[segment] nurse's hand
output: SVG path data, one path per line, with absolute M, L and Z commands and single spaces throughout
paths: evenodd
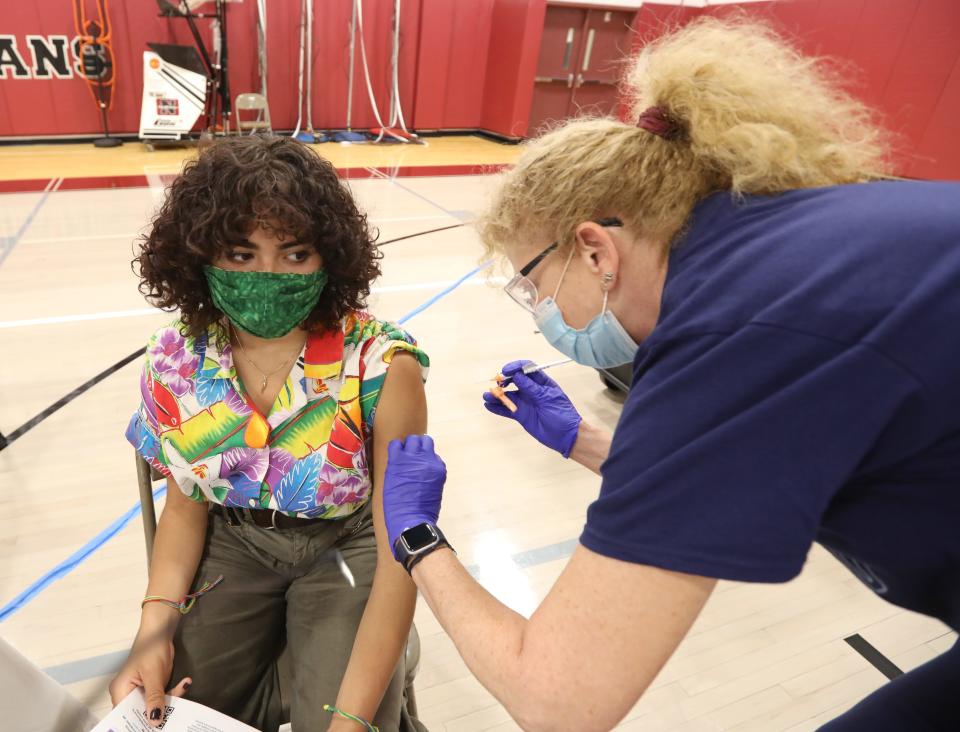
M 511 379 L 517 390 L 507 393 L 517 406 L 517 412 L 512 413 L 492 394 L 486 392 L 483 396 L 485 409 L 495 414 L 516 420 L 527 432 L 542 444 L 562 454 L 565 458 L 569 457 L 577 438 L 582 418 L 559 385 L 542 371 L 526 375 L 521 369 L 532 361 L 524 360 L 507 363 L 500 372 Z
M 433 439 L 426 435 L 411 435 L 402 440 L 392 440 L 388 447 L 388 457 L 383 486 L 383 512 L 391 548 L 396 558 L 396 543 L 401 533 L 407 529 L 423 523 L 437 523 L 446 476 L 446 466 L 435 453 Z

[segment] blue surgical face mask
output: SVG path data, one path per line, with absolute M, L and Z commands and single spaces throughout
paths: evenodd
M 541 332 L 551 345 L 565 355 L 583 365 L 595 368 L 608 368 L 632 362 L 639 347 L 625 330 L 612 311 L 607 310 L 607 298 L 605 293 L 603 311 L 590 321 L 585 328 L 578 330 L 568 325 L 553 298 L 548 297 L 539 304 L 535 312 L 535 320 Z
M 583 365 L 595 368 L 608 368 L 632 362 L 639 347 L 626 331 L 613 312 L 607 309 L 608 296 L 605 289 L 602 311 L 581 330 L 574 329 L 567 324 L 555 300 L 573 255 L 572 251 L 559 280 L 553 297 L 548 297 L 539 303 L 534 312 L 534 318 L 541 332 L 551 345 L 570 358 Z

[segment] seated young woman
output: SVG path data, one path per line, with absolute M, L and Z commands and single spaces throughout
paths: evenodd
M 164 689 L 197 701 L 262 730 L 275 731 L 282 722 L 277 660 L 285 643 L 292 662 L 291 716 L 294 729 L 356 732 L 365 721 L 386 732 L 399 729 L 403 696 L 403 652 L 414 612 L 415 587 L 388 547 L 380 498 L 389 441 L 426 431 L 424 381 L 430 361 L 406 332 L 363 311 L 371 284 L 380 273 L 378 252 L 367 222 L 333 168 L 309 148 L 284 138 L 250 136 L 222 140 L 208 149 L 176 179 L 134 261 L 143 291 L 159 308 L 179 310 L 179 319 L 154 333 L 147 346 L 141 386 L 142 403 L 127 429 L 127 439 L 168 481 L 167 501 L 159 521 L 139 631 L 124 667 L 109 686 L 115 704 L 137 686 L 144 687 L 151 724 L 161 722 Z M 345 714 L 324 710 L 328 703 Z

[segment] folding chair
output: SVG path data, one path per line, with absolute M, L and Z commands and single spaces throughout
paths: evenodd
M 234 106 L 237 130 L 239 134 L 243 134 L 244 130 L 248 130 L 252 134 L 262 131 L 272 133 L 269 109 L 266 97 L 258 93 L 244 93 L 237 96 Z M 241 111 L 257 112 L 256 119 L 241 119 Z
M 164 476 L 156 470 L 135 451 L 136 467 L 146 549 L 148 570 L 152 559 L 152 554 L 156 531 L 157 521 L 153 496 L 153 481 L 164 479 Z
M 148 569 L 151 560 L 156 531 L 157 522 L 153 497 L 153 481 L 163 479 L 164 476 L 154 469 L 139 454 L 135 453 L 137 475 L 147 555 Z M 406 713 L 415 720 L 417 716 L 417 707 L 414 689 L 414 681 L 419 669 L 420 657 L 420 640 L 415 624 L 411 626 L 405 650 L 405 683 Z M 281 689 L 281 698 L 290 699 L 289 687 L 292 679 L 288 652 L 285 647 L 278 660 Z M 284 717 L 289 718 L 287 708 Z

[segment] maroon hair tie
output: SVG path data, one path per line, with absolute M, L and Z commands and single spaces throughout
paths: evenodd
M 681 127 L 664 112 L 660 107 L 654 106 L 648 108 L 640 115 L 637 123 L 637 127 L 641 128 L 665 139 L 671 140 L 677 138 L 681 133 Z

